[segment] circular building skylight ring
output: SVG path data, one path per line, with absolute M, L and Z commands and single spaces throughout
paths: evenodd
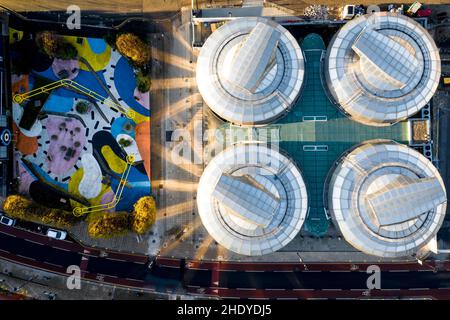
M 216 206 L 219 211 L 221 220 L 224 224 L 224 227 L 228 229 L 228 231 L 236 236 L 241 237 L 255 237 L 253 238 L 262 237 L 266 237 L 272 233 L 277 232 L 276 228 L 278 228 L 281 223 L 281 221 L 285 219 L 287 210 L 287 206 L 280 206 L 276 214 L 267 227 L 263 227 L 253 226 L 253 228 L 244 228 L 238 223 L 242 222 L 237 218 L 228 212 L 228 210 L 224 207 L 216 200 Z M 271 181 L 275 189 L 270 189 L 275 191 L 275 195 L 280 199 L 288 199 L 287 194 L 279 178 Z M 235 172 L 227 172 L 230 174 L 234 175 Z M 265 178 L 268 179 L 267 175 Z M 277 218 L 281 217 L 281 219 Z
M 287 113 L 296 101 L 303 83 L 304 69 L 304 59 L 300 47 L 295 39 L 285 28 L 270 20 L 255 17 L 255 18 L 236 19 L 225 24 L 212 34 L 206 41 L 197 60 L 197 84 L 200 92 L 207 105 L 220 117 L 237 125 L 257 125 L 271 122 Z M 266 62 L 259 64 L 246 63 L 254 70 L 250 72 L 227 72 L 225 78 L 218 66 L 225 60 L 221 55 L 222 50 L 224 54 L 231 49 L 225 47 L 233 44 L 234 39 L 243 38 L 242 34 L 247 34 L 246 40 L 241 42 L 240 49 L 248 41 L 255 39 L 264 32 L 268 33 L 267 43 L 261 42 L 262 50 L 256 50 L 254 54 L 269 52 L 260 56 L 258 61 L 262 61 L 263 57 L 271 57 Z M 245 58 L 240 60 L 238 56 L 234 56 L 232 66 L 222 70 L 233 70 L 233 65 L 238 65 L 242 61 L 248 61 L 250 53 Z M 275 60 L 276 68 L 272 67 Z M 272 46 L 275 46 L 270 54 Z M 236 89 L 231 86 L 232 82 Z
M 244 255 L 263 255 L 279 250 L 292 240 L 298 233 L 306 217 L 308 205 L 306 186 L 299 170 L 291 160 L 281 153 L 262 144 L 252 143 L 232 145 L 214 157 L 205 169 L 200 180 L 197 193 L 197 202 L 199 214 L 205 227 L 209 233 L 216 241 L 229 250 Z M 232 210 L 235 215 L 253 224 L 257 224 L 256 233 L 251 233 L 251 228 L 233 228 L 239 220 L 227 218 L 228 209 Z M 271 183 L 253 178 L 262 172 L 270 172 L 276 175 L 267 176 L 267 179 L 272 179 Z M 249 167 L 247 176 L 232 176 L 233 171 L 245 172 L 245 166 Z M 272 183 L 276 184 L 277 194 L 273 193 Z M 246 192 L 254 196 L 255 201 L 252 205 L 252 196 L 245 196 Z M 259 171 L 258 166 L 264 169 Z
M 438 86 L 440 77 L 440 61 L 439 52 L 430 34 L 415 21 L 405 16 L 384 12 L 361 16 L 347 23 L 333 38 L 328 48 L 325 63 L 325 77 L 330 93 L 338 105 L 356 121 L 369 125 L 378 126 L 386 126 L 405 119 L 416 113 L 430 101 Z M 359 67 L 360 57 L 372 62 L 386 83 L 392 83 L 393 90 L 378 90 L 366 80 Z M 412 57 L 410 47 L 414 47 L 417 54 Z M 399 41 L 395 36 L 389 38 L 389 35 L 401 36 L 404 41 Z M 422 63 L 407 63 L 412 59 L 419 62 L 422 58 Z M 404 40 L 412 46 L 405 46 Z M 372 24 L 375 20 L 379 24 Z
M 405 257 L 417 252 L 426 246 L 437 233 L 444 219 L 446 212 L 447 199 L 444 183 L 438 171 L 429 160 L 416 151 L 404 145 L 385 140 L 377 140 L 363 143 L 344 155 L 339 161 L 328 182 L 328 209 L 336 226 L 341 232 L 346 240 L 356 248 L 366 253 L 383 257 Z M 376 182 L 375 188 L 370 185 Z
M 397 224 L 394 231 L 389 230 L 389 227 L 380 226 L 375 224 L 373 220 L 373 214 L 367 211 L 368 203 L 364 198 L 364 196 L 369 189 L 371 184 L 375 183 L 375 180 L 383 178 L 384 175 L 396 173 L 394 175 L 405 175 L 414 178 L 419 178 L 423 177 L 423 172 L 414 172 L 409 166 L 409 168 L 402 163 L 392 163 L 388 166 L 379 166 L 368 172 L 366 177 L 360 182 L 358 182 L 359 188 L 356 192 L 358 195 L 355 199 L 356 206 L 358 209 L 358 214 L 363 224 L 368 228 L 368 232 L 372 232 L 376 236 L 383 238 L 399 239 L 407 237 L 412 235 L 422 227 L 426 218 L 426 217 L 421 216 L 415 219 L 413 225 L 406 229 L 404 224 Z M 398 169 L 401 172 L 395 173 Z

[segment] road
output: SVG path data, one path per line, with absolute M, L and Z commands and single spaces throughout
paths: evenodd
M 305 264 L 284 263 L 280 264 L 258 263 L 234 263 L 222 262 L 218 263 L 193 261 L 187 261 L 185 270 L 182 277 L 185 285 L 191 294 L 207 295 L 224 298 L 258 298 L 273 299 L 296 298 L 364 298 L 368 296 L 377 297 L 432 297 L 438 299 L 450 299 L 450 262 L 439 261 L 427 262 L 422 265 L 415 263 L 399 263 L 379 264 L 381 290 L 368 290 L 367 281 L 370 275 L 366 271 L 369 264 L 329 264 L 325 263 Z M 158 258 L 159 275 L 175 279 L 180 277 L 180 269 L 182 265 L 179 260 Z
M 85 279 L 103 281 L 121 285 L 128 285 L 138 287 L 144 287 L 144 279 L 147 275 L 148 257 L 144 256 L 108 251 L 102 251 L 97 249 L 86 247 L 72 241 L 50 239 L 44 235 L 23 230 L 0 225 L 0 258 L 17 262 L 40 269 L 66 275 L 67 268 L 72 265 L 80 266 L 82 274 Z
M 220 283 L 222 287 L 233 289 L 241 288 L 272 289 L 312 289 L 316 290 L 337 289 L 347 290 L 356 289 L 367 289 L 366 282 L 369 276 L 366 272 L 329 272 L 331 271 L 321 272 L 302 271 L 298 272 L 269 272 L 259 273 L 237 272 L 220 272 Z M 382 288 L 387 289 L 433 288 L 450 288 L 450 272 L 440 272 L 436 274 L 430 271 L 417 272 L 413 271 L 405 272 L 381 272 Z M 189 281 L 194 285 L 204 285 L 193 281 Z M 198 271 L 190 271 L 194 274 Z
M 52 240 L 43 235 L 15 228 L 0 226 L 0 258 L 56 273 L 65 274 L 68 265 L 81 266 L 83 279 L 140 289 L 150 289 L 160 291 L 179 289 L 181 282 L 188 293 L 195 295 L 204 295 L 223 298 L 230 297 L 275 299 L 294 298 L 363 298 L 369 295 L 373 297 L 429 297 L 450 299 L 450 261 L 430 261 L 421 265 L 414 263 L 393 263 L 380 265 L 381 290 L 368 290 L 366 283 L 370 275 L 366 271 L 369 264 L 300 264 L 290 263 L 280 264 L 258 263 L 220 263 L 158 258 L 152 270 L 148 270 L 147 257 L 115 252 L 103 252 L 95 249 L 84 247 L 75 242 Z

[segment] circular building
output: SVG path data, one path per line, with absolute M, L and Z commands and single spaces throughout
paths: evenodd
M 283 27 L 275 22 L 264 18 L 248 17 L 233 20 L 222 26 L 209 36 L 203 46 L 197 61 L 197 84 L 202 97 L 211 109 L 221 118 L 238 125 L 255 125 L 267 123 L 279 117 L 288 111 L 296 100 L 301 90 L 304 73 L 304 61 L 301 49 L 293 36 Z
M 255 143 L 247 143 L 234 145 L 221 152 L 211 160 L 205 169 L 199 183 L 197 194 L 197 203 L 200 216 L 205 227 L 209 233 L 216 241 L 229 250 L 244 255 L 261 255 L 273 252 L 287 245 L 298 233 L 306 217 L 308 207 L 306 186 L 299 170 L 291 160 L 279 152 L 264 145 Z
M 414 20 L 405 16 L 386 12 L 380 12 L 362 16 L 346 23 L 334 37 L 329 45 L 325 62 L 325 76 L 328 88 L 335 101 L 343 110 L 347 114 L 356 121 L 369 125 L 378 126 L 389 125 L 407 118 L 417 112 L 430 101 L 438 86 L 441 69 L 438 49 L 429 33 Z
M 327 200 L 328 208 L 336 225 L 347 241 L 360 251 L 376 256 L 393 258 L 413 255 L 425 248 L 436 235 L 443 221 L 446 211 L 446 193 L 443 181 L 439 173 L 429 160 L 415 150 L 404 145 L 388 140 L 377 140 L 365 143 L 352 150 L 341 158 L 329 179 Z

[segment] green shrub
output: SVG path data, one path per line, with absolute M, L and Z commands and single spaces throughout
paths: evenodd
M 103 37 L 103 39 L 110 47 L 115 49 L 116 47 L 116 34 L 109 32 Z
M 142 93 L 148 92 L 150 90 L 151 84 L 151 79 L 149 75 L 145 73 L 141 70 L 140 70 L 136 73 L 135 77 L 137 89 Z
M 88 112 L 90 108 L 88 103 L 84 101 L 80 101 L 76 103 L 75 108 L 76 111 L 81 114 L 84 114 Z
M 60 36 L 53 32 L 48 31 L 44 31 L 36 34 L 36 42 L 40 49 L 51 58 L 57 58 L 67 60 L 75 59 L 78 55 L 77 49 L 69 42 Z
M 65 60 L 69 60 L 76 59 L 78 55 L 77 49 L 70 43 L 66 41 L 60 40 L 57 49 L 54 54 L 54 57 L 57 58 Z
M 131 141 L 127 139 L 123 138 L 122 138 L 120 139 L 119 140 L 119 144 L 123 147 L 127 147 L 131 145 Z

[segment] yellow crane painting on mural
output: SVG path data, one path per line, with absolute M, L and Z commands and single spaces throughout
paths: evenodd
M 96 92 L 91 90 L 76 82 L 72 80 L 66 79 L 62 79 L 32 90 L 28 92 L 19 94 L 15 94 L 13 98 L 14 102 L 19 104 L 28 99 L 38 95 L 42 93 L 46 93 L 58 88 L 62 87 L 66 87 L 77 91 L 83 94 L 92 98 L 97 101 L 106 105 L 111 108 L 119 110 L 119 112 L 123 113 L 127 118 L 131 119 L 135 118 L 135 111 L 130 108 L 126 108 L 121 105 L 116 103 L 110 99 L 104 97 Z
M 72 214 L 78 217 L 83 215 L 89 212 L 89 213 L 112 209 L 115 208 L 121 199 L 124 188 L 127 183 L 129 174 L 131 170 L 132 165 L 135 159 L 134 155 L 128 155 L 126 159 L 126 167 L 122 174 L 119 184 L 113 199 L 110 202 L 103 204 L 87 207 L 75 207 Z

